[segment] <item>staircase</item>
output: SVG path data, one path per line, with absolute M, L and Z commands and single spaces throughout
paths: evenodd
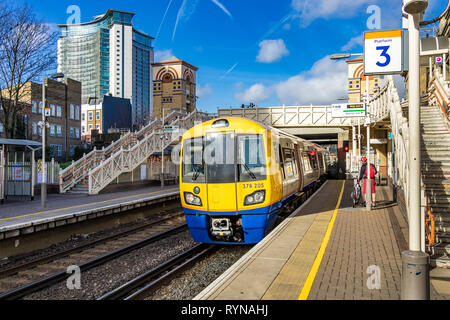
M 97 194 L 119 176 L 123 173 L 129 172 L 134 169 L 148 159 L 153 153 L 161 151 L 162 120 L 155 120 L 138 132 L 130 132 L 122 137 L 107 148 L 100 150 L 95 149 L 90 153 L 61 172 L 59 177 L 60 193 L 73 193 L 78 194 L 82 193 Z M 165 125 L 180 126 L 180 133 L 176 135 L 170 134 L 164 135 L 164 146 L 166 147 L 178 141 L 183 131 L 193 127 L 196 123 L 205 121 L 211 118 L 208 114 L 195 111 L 190 114 L 186 115 L 182 118 L 182 114 L 175 112 L 169 115 L 165 120 Z M 111 175 L 97 176 L 96 173 L 104 174 L 104 168 L 111 163 L 119 164 L 114 167 L 115 172 Z M 120 158 L 121 164 L 117 163 Z M 128 155 L 124 159 L 123 155 Z M 116 177 L 111 179 L 112 176 Z
M 450 268 L 450 137 L 449 122 L 446 114 L 449 102 L 448 95 L 448 87 L 437 70 L 435 70 L 434 77 L 431 83 L 429 106 L 421 106 L 422 148 L 422 171 L 425 195 L 427 199 L 427 209 L 429 218 L 434 221 L 434 230 L 431 230 L 435 239 L 435 243 L 429 243 L 428 249 L 432 259 L 438 267 Z

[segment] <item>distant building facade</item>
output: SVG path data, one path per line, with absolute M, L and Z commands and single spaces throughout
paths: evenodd
M 179 111 L 185 113 L 190 113 L 196 109 L 196 73 L 198 68 L 174 56 L 160 62 L 153 64 L 153 84 L 154 98 L 153 119 L 162 119 L 162 110 L 167 116 L 174 111 Z
M 132 20 L 135 13 L 113 10 L 109 10 L 103 15 L 95 17 L 93 21 L 76 25 L 59 25 L 62 33 L 58 41 L 58 72 L 62 72 L 67 76 L 82 82 L 82 96 L 83 104 L 87 104 L 90 98 L 99 98 L 109 94 L 119 98 L 130 99 L 132 106 L 132 123 L 137 126 L 150 122 L 153 103 L 152 66 L 154 55 L 152 44 L 153 38 L 133 28 Z
M 130 99 L 124 99 L 115 97 L 108 95 L 101 100 L 93 100 L 93 104 L 86 104 L 82 106 L 82 116 L 81 131 L 83 136 L 83 140 L 89 142 L 91 141 L 90 137 L 92 134 L 92 130 L 96 130 L 96 134 L 106 134 L 110 132 L 119 132 L 130 131 L 132 128 L 132 107 Z
M 348 68 L 348 93 L 349 103 L 354 103 L 363 102 L 366 94 L 366 81 L 369 81 L 369 96 L 373 96 L 376 90 L 379 90 L 381 83 L 381 78 L 378 76 L 372 76 L 366 77 L 364 74 L 364 69 L 363 58 L 361 57 L 356 59 L 351 60 L 347 60 Z

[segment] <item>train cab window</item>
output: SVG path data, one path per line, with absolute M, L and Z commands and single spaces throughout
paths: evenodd
M 235 135 L 230 133 L 225 134 L 221 133 L 207 134 L 204 152 L 204 156 L 207 167 L 206 173 L 207 175 L 207 183 L 217 184 L 222 183 L 236 183 L 235 156 Z
M 185 140 L 183 147 L 183 162 L 182 166 L 183 172 L 183 182 L 187 183 L 191 183 L 195 182 L 200 183 L 205 183 L 205 165 L 203 160 L 203 156 L 204 144 L 202 138 L 193 138 L 195 139 Z
M 266 180 L 266 168 L 265 149 L 263 135 L 238 135 L 237 140 L 237 147 L 238 151 L 237 155 L 238 159 L 237 163 L 238 167 L 238 182 L 244 182 Z

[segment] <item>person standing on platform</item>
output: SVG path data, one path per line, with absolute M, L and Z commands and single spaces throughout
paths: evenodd
M 368 181 L 367 174 L 367 169 L 368 159 L 365 157 L 363 157 L 362 160 L 363 163 L 360 174 L 359 181 L 364 180 L 364 184 L 363 191 L 365 201 L 360 205 L 364 207 L 365 207 L 367 199 L 366 200 L 366 195 L 367 179 Z M 372 186 L 372 207 L 376 207 L 376 182 L 375 178 L 377 173 L 378 173 L 374 165 L 370 163 L 370 173 L 371 177 L 370 178 Z

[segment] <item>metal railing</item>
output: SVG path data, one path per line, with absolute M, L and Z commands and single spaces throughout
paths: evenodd
M 91 169 L 88 174 L 89 184 L 89 194 L 93 195 L 97 194 L 116 179 L 123 173 L 130 172 L 135 169 L 153 154 L 161 151 L 163 146 L 166 148 L 178 140 L 183 133 L 183 131 L 191 128 L 198 123 L 208 120 L 211 117 L 207 114 L 195 111 L 182 119 L 178 118 L 170 124 L 181 128 L 179 133 L 163 133 L 161 126 L 152 131 L 148 130 L 137 134 L 137 143 L 132 146 L 128 146 L 128 148 L 122 147 L 99 165 Z
M 429 99 L 430 103 L 434 103 L 439 106 L 445 119 L 447 120 L 447 128 L 450 129 L 450 89 L 449 82 L 444 80 L 444 78 L 440 71 L 439 67 L 435 67 L 433 71 L 433 76 L 430 80 L 428 92 L 429 94 Z
M 151 132 L 161 128 L 162 122 L 161 120 L 155 120 L 138 132 L 129 132 L 103 150 L 99 150 L 95 149 L 73 164 L 61 172 L 59 176 L 60 193 L 65 193 L 73 188 L 79 183 L 88 184 L 87 178 L 90 170 L 91 170 L 99 165 L 104 161 L 123 149 L 127 149 L 133 146 Z M 170 123 L 177 120 L 183 114 L 176 112 L 174 112 L 165 118 L 165 123 Z

